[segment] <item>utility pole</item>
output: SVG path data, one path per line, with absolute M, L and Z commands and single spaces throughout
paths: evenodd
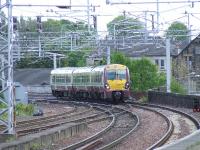
M 160 16 L 159 11 L 159 0 L 155 1 L 158 3 L 156 3 L 157 7 L 157 32 L 159 32 L 159 14 Z
M 170 88 L 171 80 L 171 68 L 170 53 L 170 39 L 166 39 L 166 69 L 167 83 L 167 92 L 171 92 Z
M 154 16 L 155 15 L 151 14 L 152 18 L 152 30 L 153 32 L 155 28 L 154 25 Z
M 56 53 L 54 53 L 53 56 L 54 68 L 55 70 L 57 68 L 56 55 Z
M 5 72 L 3 70 L 1 73 L 1 86 L 3 90 L 5 86 L 5 80 L 2 79 L 5 79 Z M 5 66 L 5 64 L 4 55 L 0 55 L 1 59 L 1 68 L 4 68 Z
M 70 38 L 71 43 L 70 48 L 71 52 L 73 49 L 73 33 L 71 33 Z
M 114 24 L 113 29 L 114 27 L 113 31 L 114 35 L 114 45 L 115 51 L 117 49 L 116 42 L 116 24 Z
M 110 46 L 107 46 L 107 64 L 110 64 Z
M 88 24 L 88 32 L 90 32 L 90 11 L 89 0 L 87 0 L 87 10 Z
M 126 18 L 126 11 L 124 9 L 123 14 L 124 18 Z
M 6 108 L 2 109 L 0 109 L 0 125 L 4 125 L 6 127 L 4 131 L 1 132 L 4 133 L 15 134 L 14 117 L 14 93 L 13 74 L 13 39 L 14 41 L 13 34 L 13 26 L 12 7 L 12 0 L 8 0 L 3 4 L 1 3 L 0 7 L 2 12 L 2 9 L 7 9 L 7 13 L 5 14 L 8 15 L 4 17 L 0 15 L 1 19 L 4 19 L 7 24 L 7 35 L 1 34 L 0 37 L 1 42 L 6 44 L 7 46 L 2 47 L 1 49 L 1 53 L 4 54 L 5 54 L 3 59 L 6 61 L 2 61 L 3 65 L 1 67 L 0 72 L 2 75 L 1 80 L 3 80 L 2 91 L 1 89 L 0 94 L 4 94 L 4 98 L 0 98 L 0 103 L 1 103 L 5 104 Z M 7 116 L 5 120 L 2 116 L 5 115 L 3 114 L 7 114 Z M 3 30 L 0 26 L 0 30 L 3 32 L 6 32 L 1 30 Z M 5 75 L 7 77 L 2 77 Z M 5 87 L 4 85 L 5 82 Z
M 191 32 L 190 19 L 190 14 L 188 12 L 188 23 L 187 21 L 188 25 L 188 31 L 189 29 L 188 35 L 189 33 L 188 37 L 189 35 L 188 39 L 189 37 L 189 43 L 191 40 Z
M 37 26 L 38 36 L 38 40 L 39 44 L 38 42 L 39 52 L 39 57 L 43 56 L 42 55 L 41 46 L 41 37 L 42 27 L 41 16 L 37 16 Z
M 146 43 L 147 41 L 148 34 L 147 31 L 148 33 L 147 26 L 147 11 L 145 11 L 145 38 L 144 39 Z
M 38 34 L 38 40 L 39 44 L 38 42 L 39 46 L 38 44 L 39 48 L 39 57 L 43 56 L 41 54 L 41 40 L 40 31 Z

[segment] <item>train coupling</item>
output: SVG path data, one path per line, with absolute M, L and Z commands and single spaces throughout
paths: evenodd
M 113 93 L 115 98 L 120 98 L 122 94 L 120 93 L 122 92 L 117 91 Z

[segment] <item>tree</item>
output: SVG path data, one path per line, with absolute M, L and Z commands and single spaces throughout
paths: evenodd
M 70 52 L 69 54 L 65 54 L 67 55 L 67 59 L 63 60 L 63 66 L 74 67 L 82 67 L 86 65 L 86 57 L 84 52 Z
M 180 41 L 181 40 L 186 40 L 188 35 L 188 31 L 189 32 L 186 25 L 183 23 L 176 21 L 172 23 L 166 31 L 166 36 L 172 38 L 172 39 Z
M 113 53 L 111 56 L 111 63 L 123 64 L 127 65 L 128 60 L 127 62 L 128 59 L 125 57 L 126 56 L 119 52 L 116 53 Z
M 166 79 L 164 74 L 158 72 L 157 66 L 151 62 L 151 61 L 146 58 L 143 58 L 139 60 L 132 60 L 121 53 L 116 53 L 111 55 L 111 62 L 114 63 L 123 64 L 127 66 L 129 68 L 131 81 L 132 81 L 132 90 L 137 91 L 145 91 L 149 89 L 157 87 L 165 84 Z
M 129 36 L 137 34 L 134 30 L 139 29 L 143 29 L 144 27 L 140 21 L 136 19 L 129 17 L 123 16 L 119 16 L 115 18 L 112 21 L 107 24 L 107 26 L 109 34 L 113 36 L 115 31 L 115 35 L 118 36 Z
M 132 73 L 131 75 L 133 86 L 136 91 L 145 91 L 149 89 L 155 88 L 155 87 L 159 86 L 159 76 L 158 71 L 156 65 L 152 64 L 151 61 L 146 58 L 143 58 L 139 60 L 135 60 L 133 63 L 132 70 L 131 68 Z

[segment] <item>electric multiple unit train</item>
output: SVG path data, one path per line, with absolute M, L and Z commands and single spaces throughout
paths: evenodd
M 125 99 L 129 98 L 130 93 L 129 91 L 130 85 L 130 81 L 129 70 L 126 66 L 119 64 L 112 64 L 108 65 L 93 67 L 72 67 L 58 68 L 51 71 L 50 80 L 51 87 L 52 91 L 52 94 L 57 97 L 68 97 L 81 98 L 102 99 L 110 99 L 114 101 L 112 102 L 117 102 L 122 101 Z

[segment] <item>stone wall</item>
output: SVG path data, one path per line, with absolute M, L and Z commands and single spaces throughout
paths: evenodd
M 195 105 L 199 107 L 200 109 L 200 96 L 188 95 L 184 95 L 171 93 L 167 93 L 155 91 L 148 91 L 148 99 L 150 103 L 154 103 L 158 104 L 174 106 L 174 107 L 178 107 L 193 108 L 194 106 Z

